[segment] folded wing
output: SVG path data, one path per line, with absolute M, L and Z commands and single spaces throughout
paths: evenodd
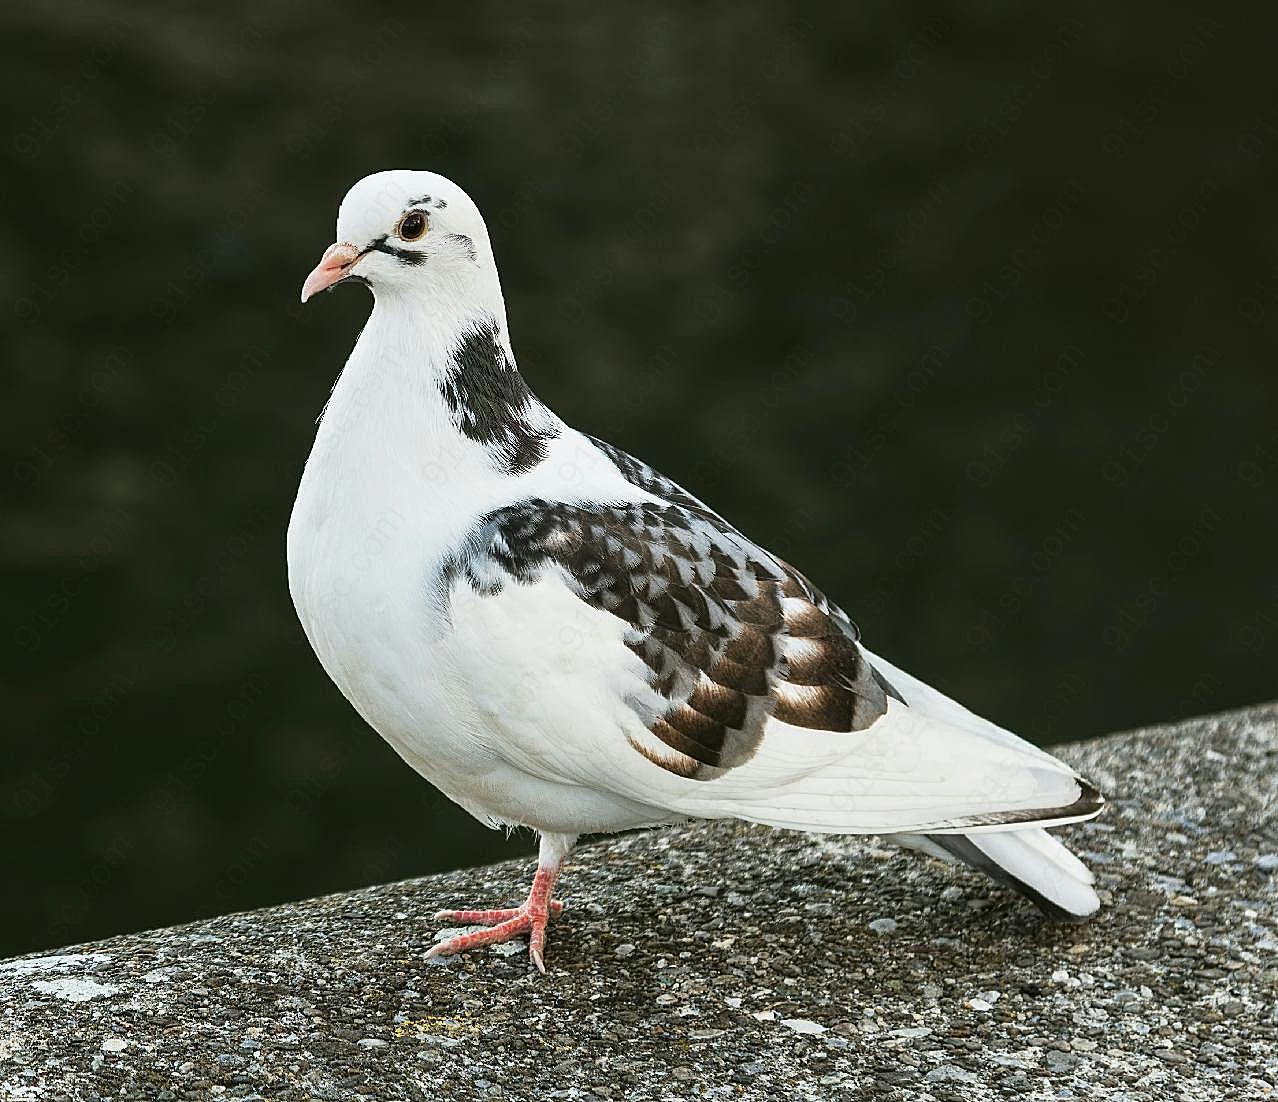
M 737 817 L 783 827 L 842 833 L 968 833 L 1074 821 L 1097 813 L 1101 797 L 1061 762 L 973 714 L 865 651 L 852 622 L 797 571 L 751 542 L 689 495 L 674 500 L 564 503 L 532 498 L 487 515 L 454 569 L 480 591 L 498 592 L 504 585 L 565 587 L 596 616 L 617 624 L 615 657 L 626 722 L 559 732 L 539 749 L 515 748 L 521 767 L 554 780 L 569 780 L 681 815 Z

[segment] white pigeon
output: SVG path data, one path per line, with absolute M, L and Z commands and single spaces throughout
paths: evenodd
M 752 541 L 688 491 L 616 447 L 571 428 L 535 397 L 516 368 L 494 254 L 481 212 L 458 186 L 436 173 L 400 170 L 372 174 L 350 189 L 339 209 L 336 240 L 304 282 L 302 301 L 341 282 L 361 282 L 373 292 L 374 307 L 323 412 L 287 531 L 289 588 L 304 630 L 325 670 L 364 719 L 419 773 L 486 825 L 531 827 L 541 834 L 538 866 L 527 902 L 516 909 L 442 912 L 436 918 L 487 927 L 435 946 L 433 956 L 528 935 L 532 961 L 542 972 L 547 919 L 560 911 L 551 888 L 578 835 L 723 816 L 809 832 L 878 835 L 941 858 L 965 862 L 1018 889 L 1054 918 L 1081 919 L 1100 906 L 1086 866 L 1042 828 L 1092 818 L 1105 802 L 1097 790 L 1057 759 L 964 708 L 866 649 L 853 622 L 800 572 Z

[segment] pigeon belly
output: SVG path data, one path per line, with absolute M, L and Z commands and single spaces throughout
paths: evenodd
M 437 780 L 485 767 L 486 749 L 470 740 L 449 738 L 453 708 L 448 706 L 446 689 L 431 668 L 432 646 L 444 625 L 433 616 L 425 598 L 423 581 L 428 565 L 429 538 L 414 517 L 393 502 L 359 487 L 335 489 L 316 476 L 308 465 L 289 525 L 289 586 L 302 626 L 325 671 L 364 719 L 402 753 L 402 732 L 417 731 L 415 767 Z
M 435 499 L 435 508 L 409 510 L 400 503 L 421 497 L 393 490 L 386 480 L 339 481 L 322 475 L 323 454 L 308 463 L 289 526 L 289 585 L 303 628 L 325 671 L 359 713 L 409 765 L 467 811 L 489 825 L 520 825 L 563 834 L 611 831 L 670 820 L 670 814 L 571 782 L 571 763 L 553 760 L 565 725 L 615 731 L 618 748 L 627 746 L 612 697 L 580 688 L 603 683 L 590 675 L 601 654 L 616 655 L 629 666 L 636 661 L 621 643 L 621 621 L 610 623 L 559 587 L 556 593 L 564 615 L 550 626 L 538 587 L 513 586 L 498 596 L 481 596 L 460 580 L 441 593 L 441 566 L 474 523 L 473 507 L 450 509 L 448 497 Z M 474 491 L 457 497 L 474 502 Z

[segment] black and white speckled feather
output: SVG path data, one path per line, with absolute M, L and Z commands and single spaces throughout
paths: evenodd
M 625 451 L 594 436 L 586 436 L 589 441 L 610 460 L 627 482 L 651 494 L 705 516 L 726 530 L 731 529 L 744 542 L 744 537 L 717 513 L 681 485 Z M 778 557 L 763 551 L 755 546 L 755 550 L 761 556 L 766 556 L 788 575 L 804 592 L 804 596 L 835 622 L 855 641 L 860 639 L 860 632 L 855 622 L 840 608 L 801 574 Z M 887 694 L 898 700 L 903 699 L 878 670 L 874 669 L 873 674 Z
M 769 716 L 796 727 L 829 732 L 865 730 L 886 712 L 886 693 L 844 622 L 830 614 L 812 584 L 680 492 L 689 504 L 556 502 L 531 499 L 488 513 L 441 572 L 441 588 L 447 592 L 459 575 L 480 593 L 497 594 L 505 584 L 531 584 L 553 563 L 580 598 L 628 624 L 625 643 L 648 667 L 650 695 L 632 702 L 665 752 L 637 742 L 634 748 L 664 768 L 684 776 L 706 780 L 748 760 L 757 749 Z

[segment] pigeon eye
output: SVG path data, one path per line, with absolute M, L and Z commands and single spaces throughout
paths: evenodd
M 421 238 L 427 230 L 427 222 L 424 214 L 419 211 L 411 211 L 401 219 L 396 228 L 396 235 L 403 241 L 412 242 Z

